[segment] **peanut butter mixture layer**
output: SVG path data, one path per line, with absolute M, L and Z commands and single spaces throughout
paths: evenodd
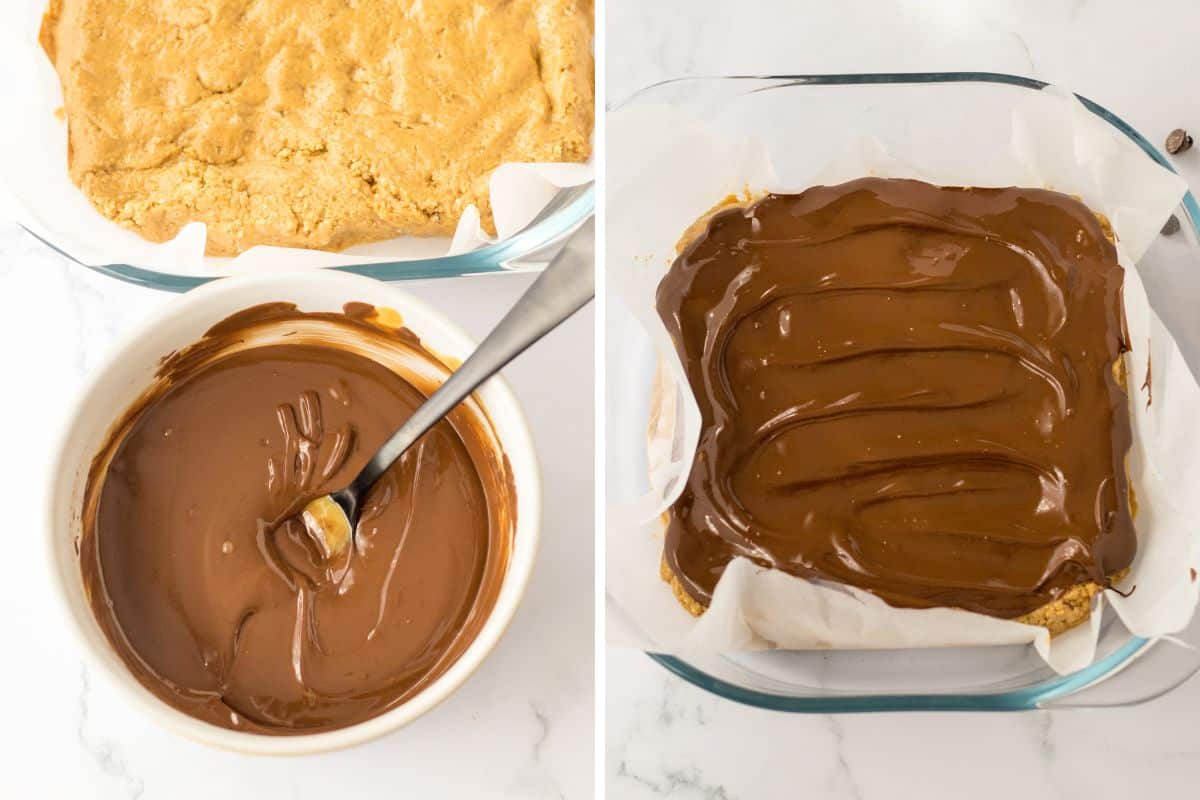
M 404 234 L 450 234 L 467 205 L 478 205 L 489 228 L 488 177 L 503 162 L 586 161 L 593 123 L 592 0 L 51 0 L 41 31 L 41 43 L 60 76 L 68 120 L 70 176 L 103 215 L 153 241 L 167 241 L 191 220 L 207 223 L 209 255 L 232 255 L 259 244 L 334 250 Z
M 1062 628 L 1086 618 L 1088 598 L 1131 564 L 1136 548 L 1125 465 L 1132 434 L 1120 358 L 1127 349 L 1122 303 L 1123 271 L 1099 219 L 1078 200 L 1038 188 L 970 189 L 870 178 L 789 195 L 770 195 L 750 206 L 717 212 L 658 286 L 658 309 L 680 356 L 703 417 L 704 428 L 686 488 L 671 510 L 664 554 L 664 575 L 693 614 L 707 605 L 728 562 L 739 556 L 798 576 L 853 585 L 902 607 L 955 607 Z

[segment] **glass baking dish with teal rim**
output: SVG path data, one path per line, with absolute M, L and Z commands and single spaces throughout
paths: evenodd
M 448 256 L 399 260 L 356 265 L 323 267 L 362 275 L 385 281 L 437 278 L 528 270 L 548 261 L 564 239 L 594 212 L 595 200 L 592 184 L 565 189 L 527 226 L 513 236 L 469 252 Z M 27 227 L 28 232 L 48 247 L 78 265 L 133 284 L 164 291 L 183 292 L 224 276 L 175 274 L 124 264 L 89 265 L 81 262 Z
M 1089 667 L 1064 677 L 1051 671 L 1029 646 L 1011 646 L 880 651 L 780 651 L 723 654 L 691 658 L 651 653 L 649 657 L 686 681 L 725 698 L 760 708 L 802 713 L 932 710 L 992 711 L 1049 708 L 1118 706 L 1146 701 L 1170 691 L 1200 670 L 1200 621 L 1194 616 L 1189 627 L 1168 642 L 1133 636 L 1109 610 L 1103 617 L 1096 659 Z M 911 163 L 969 168 L 972 157 L 997 150 L 1008 140 L 1010 108 L 1027 92 L 1043 90 L 1047 83 L 1004 73 L 942 73 L 754 76 L 691 78 L 659 83 L 638 92 L 619 106 L 667 103 L 685 107 L 718 132 L 758 136 L 775 152 L 789 147 L 789 165 L 799 177 L 807 176 L 844 146 L 848 131 L 870 132 L 886 142 L 893 153 Z M 631 410 L 630 397 L 649 397 L 655 359 L 652 348 L 621 301 L 606 304 L 608 499 L 610 507 L 643 493 L 648 489 L 644 436 L 647 407 Z M 1160 236 L 1138 265 L 1152 305 L 1171 331 L 1194 374 L 1200 361 L 1200 265 L 1200 209 L 1190 191 L 1175 213 L 1183 228 L 1172 236 Z M 1136 143 L 1150 159 L 1171 170 L 1168 160 L 1141 134 L 1105 107 L 1081 97 L 1086 108 Z M 608 176 L 613 181 L 622 154 L 610 150 Z

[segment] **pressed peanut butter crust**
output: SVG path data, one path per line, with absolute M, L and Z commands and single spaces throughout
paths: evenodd
M 1047 628 L 1052 637 L 1085 622 L 1089 618 L 1092 598 L 1104 588 L 1095 582 L 1087 582 L 1070 588 L 1054 601 L 1028 614 L 1015 618 L 1016 622 Z M 660 577 L 669 584 L 676 599 L 692 616 L 700 617 L 707 608 L 688 594 L 681 581 L 674 573 L 664 558 L 660 563 Z M 1121 582 L 1128 573 L 1127 569 L 1111 577 L 1113 583 Z
M 51 0 L 41 29 L 40 42 L 60 76 L 69 127 L 69 168 L 72 179 L 103 215 L 153 241 L 167 241 L 191 220 L 207 223 L 209 255 L 231 255 L 260 244 L 333 250 L 404 234 L 443 235 L 452 232 L 464 208 L 475 203 L 489 229 L 488 177 L 499 164 L 511 162 L 580 162 L 588 159 L 593 121 L 592 1 L 581 0 Z

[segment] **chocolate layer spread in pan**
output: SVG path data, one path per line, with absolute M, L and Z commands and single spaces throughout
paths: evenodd
M 686 595 L 706 606 L 727 564 L 737 556 L 802 577 L 853 585 L 901 607 L 957 607 L 1005 618 L 1021 617 L 1088 581 L 1103 585 L 1132 562 L 1136 548 L 1124 460 L 1132 440 L 1121 356 L 1128 349 L 1122 311 L 1122 269 L 1101 223 L 1086 205 L 1046 189 L 937 187 L 917 181 L 869 178 L 792 195 L 770 195 L 746 207 L 720 211 L 676 260 L 658 288 L 658 310 L 674 342 L 704 420 L 701 439 L 685 488 L 670 512 L 663 560 Z

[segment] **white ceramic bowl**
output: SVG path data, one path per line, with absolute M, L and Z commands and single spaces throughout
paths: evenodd
M 117 686 L 131 705 L 164 726 L 200 742 L 235 751 L 264 754 L 299 754 L 328 751 L 360 743 L 397 729 L 425 713 L 462 685 L 497 643 L 512 618 L 527 585 L 536 555 L 541 521 L 541 481 L 537 458 L 522 410 L 507 383 L 496 376 L 476 393 L 489 414 L 495 433 L 511 465 L 518 500 L 511 555 L 494 608 L 476 639 L 449 669 L 419 694 L 384 714 L 340 730 L 310 734 L 274 736 L 227 730 L 184 714 L 156 698 L 130 674 L 103 634 L 85 598 L 75 543 L 81 532 L 81 510 L 89 465 L 113 424 L 151 383 L 160 358 L 197 340 L 214 324 L 240 310 L 266 302 L 292 302 L 304 311 L 338 311 L 351 300 L 395 309 L 429 349 L 443 356 L 465 360 L 475 343 L 439 313 L 411 295 L 371 279 L 335 271 L 312 271 L 219 280 L 184 294 L 139 325 L 114 347 L 79 395 L 52 458 L 47 501 L 47 542 L 53 592 L 61 602 L 68 626 L 90 662 Z

